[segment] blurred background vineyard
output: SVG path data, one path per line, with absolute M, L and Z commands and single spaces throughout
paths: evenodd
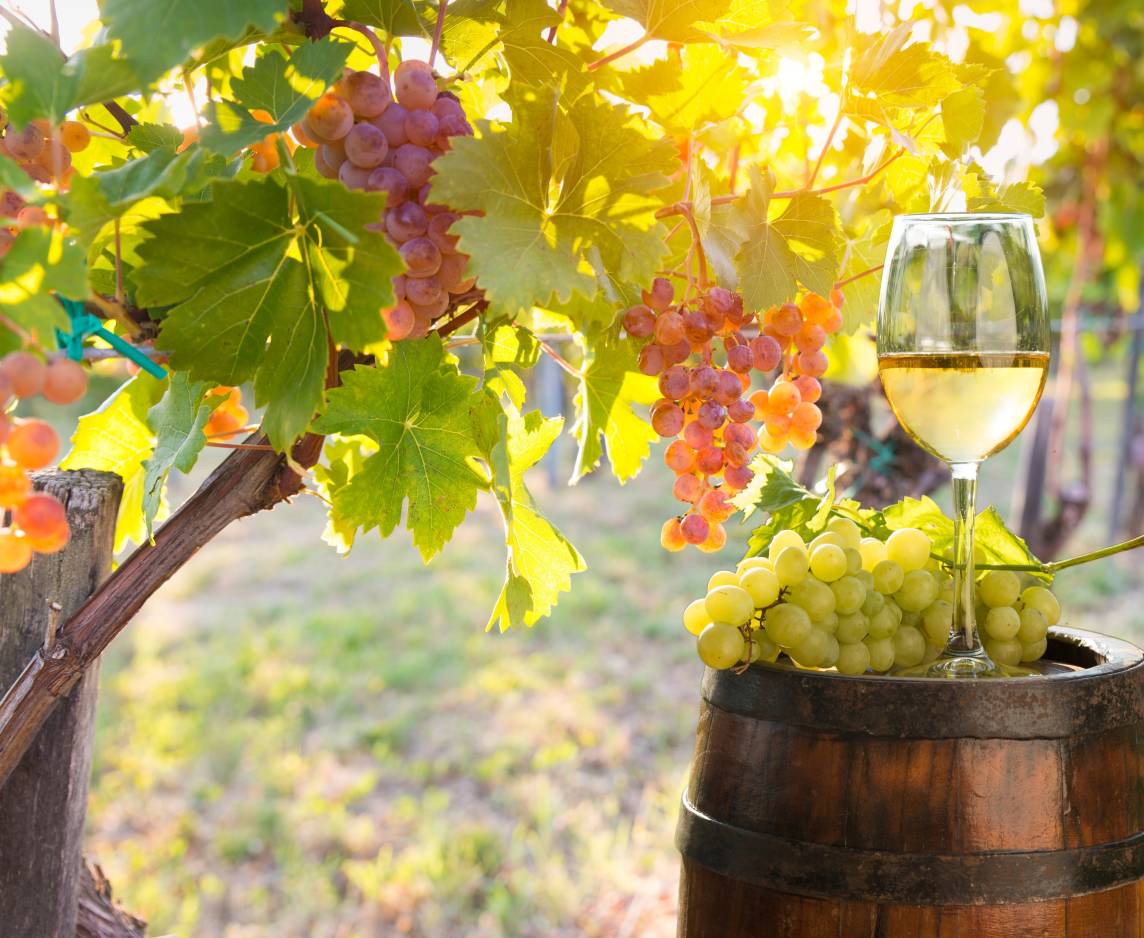
M 500 517 L 489 498 L 439 559 L 425 569 L 404 537 L 365 540 L 345 559 L 317 544 L 325 513 L 316 498 L 245 521 L 228 530 L 159 593 L 105 659 L 88 845 L 128 907 L 150 920 L 153 934 L 239 938 L 592 936 L 656 938 L 673 934 L 677 868 L 671 833 L 690 754 L 701 669 L 678 616 L 720 560 L 693 552 L 667 555 L 658 547 L 659 524 L 674 511 L 667 472 L 654 455 L 643 476 L 622 488 L 603 471 L 568 489 L 573 453 L 566 447 L 532 474 L 540 499 L 591 564 L 551 618 L 527 633 L 485 634 L 483 628 L 504 576 Z M 1134 0 L 1022 0 L 964 3 L 794 2 L 790 14 L 842 42 L 848 28 L 870 33 L 906 19 L 954 60 L 999 68 L 981 165 L 999 180 L 1034 180 L 1048 197 L 1040 232 L 1060 346 L 1042 410 L 1016 445 L 984 466 L 982 503 L 995 503 L 1045 558 L 1078 553 L 1144 530 L 1144 408 L 1134 405 L 1144 317 L 1140 302 L 1144 236 L 1139 184 L 1144 153 L 1144 9 Z M 1144 641 L 1144 561 L 1132 554 L 1060 576 L 1069 623 Z M 807 121 L 810 142 L 823 139 L 824 59 L 793 47 L 778 60 L 771 97 Z M 874 474 L 898 490 L 916 480 L 893 448 L 864 456 L 863 484 Z M 860 386 L 873 376 L 862 336 L 837 351 L 836 382 Z M 555 413 L 573 391 L 544 369 L 533 375 L 535 398 Z M 735 528 L 720 558 L 729 564 L 741 555 L 748 528 Z M 171 493 L 178 503 L 209 467 Z M 641 49 L 642 62 L 663 54 L 662 42 Z M 623 42 L 622 22 L 607 45 Z

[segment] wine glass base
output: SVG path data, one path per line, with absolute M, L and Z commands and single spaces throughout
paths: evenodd
M 928 663 L 892 672 L 894 676 L 954 679 L 1003 678 L 1037 676 L 1040 672 L 1026 667 L 997 664 L 982 650 L 977 653 L 963 653 L 957 654 L 946 652 L 940 657 Z

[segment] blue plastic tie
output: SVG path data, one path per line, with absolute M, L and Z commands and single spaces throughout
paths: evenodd
M 65 351 L 67 357 L 75 361 L 82 361 L 85 340 L 93 335 L 104 340 L 123 356 L 156 378 L 165 380 L 167 372 L 137 348 L 103 326 L 103 320 L 87 311 L 84 302 L 56 295 L 57 299 L 69 315 L 71 326 L 71 332 L 56 328 L 57 347 Z

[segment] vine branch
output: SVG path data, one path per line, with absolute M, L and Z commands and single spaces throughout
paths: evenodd
M 636 40 L 605 56 L 588 64 L 586 69 L 589 71 L 597 70 L 607 64 L 631 53 L 643 46 L 651 37 L 646 33 Z
M 439 50 L 442 37 L 448 0 L 440 0 L 438 7 L 434 32 L 428 57 L 428 61 L 431 67 Z

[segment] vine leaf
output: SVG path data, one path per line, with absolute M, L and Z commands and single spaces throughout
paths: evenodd
M 850 76 L 851 90 L 865 95 L 884 107 L 921 108 L 934 106 L 947 96 L 961 89 L 963 85 L 952 62 L 944 56 L 932 51 L 926 43 L 907 44 L 913 28 L 913 22 L 905 22 L 889 32 L 871 38 L 857 54 Z
M 373 441 L 378 451 L 364 460 L 359 471 L 333 493 L 331 519 L 335 528 L 378 529 L 383 537 L 389 536 L 401 521 L 403 505 L 407 502 L 406 525 L 426 562 L 444 546 L 476 502 L 477 491 L 488 484 L 476 461 L 484 453 L 475 433 L 491 397 L 475 393 L 477 380 L 460 373 L 452 362 L 446 362 L 440 341 L 432 337 L 421 341 L 395 344 L 385 367 L 359 366 L 343 375 L 343 386 L 329 391 L 327 406 L 314 425 L 318 433 L 361 434 Z
M 385 335 L 378 309 L 392 301 L 391 278 L 401 269 L 398 256 L 381 235 L 367 232 L 363 226 L 379 216 L 384 196 L 350 191 L 332 182 L 291 177 L 289 190 L 270 177 L 259 180 L 214 182 L 209 202 L 185 204 L 181 212 L 164 215 L 142 226 L 149 237 L 137 250 L 143 263 L 133 272 L 139 302 L 151 306 L 174 305 L 163 322 L 158 344 L 171 351 L 171 365 L 196 380 L 234 386 L 253 379 L 256 403 L 267 405 L 263 426 L 272 445 L 283 451 L 305 429 L 323 396 L 328 347 L 332 339 L 357 350 Z
M 471 256 L 493 308 L 510 315 L 532 307 L 568 303 L 575 293 L 589 304 L 600 290 L 612 292 L 612 281 L 649 282 L 665 252 L 665 227 L 653 217 L 661 203 L 648 194 L 663 185 L 676 157 L 671 143 L 650 139 L 623 110 L 586 95 L 566 108 L 549 88 L 514 99 L 512 125 L 481 122 L 479 137 L 454 139 L 451 150 L 437 160 L 431 195 L 456 210 L 481 213 L 461 219 L 452 229 L 460 234 L 460 248 Z
M 173 372 L 164 396 L 148 413 L 147 422 L 155 437 L 154 449 L 143 465 L 142 511 L 147 537 L 152 535 L 154 521 L 159 512 L 166 480 L 172 467 L 185 474 L 193 468 L 207 441 L 204 429 L 211 414 L 226 398 L 220 395 L 205 396 L 210 387 L 207 382 L 192 382 L 184 372 Z
M 560 593 L 571 589 L 571 575 L 586 569 L 583 558 L 572 544 L 541 513 L 524 481 L 524 474 L 545 455 L 562 430 L 563 418 L 545 419 L 538 410 L 523 415 L 502 413 L 498 418 L 499 438 L 490 455 L 494 492 L 497 497 L 505 527 L 508 553 L 506 579 L 487 627 L 491 630 L 498 622 L 501 632 L 513 627 L 529 626 L 550 613 Z
M 982 132 L 986 112 L 984 91 L 979 87 L 971 85 L 946 97 L 941 104 L 941 118 L 947 146 L 953 158 L 959 157 L 966 148 L 976 142 Z
M 340 15 L 343 19 L 355 21 L 371 26 L 379 27 L 392 36 L 428 36 L 429 32 L 423 19 L 430 4 L 413 0 L 346 0 Z
M 710 37 L 693 26 L 697 23 L 718 21 L 731 5 L 730 0 L 606 0 L 604 5 L 615 12 L 640 22 L 649 36 L 675 42 L 687 42 L 710 41 Z
M 116 473 L 124 480 L 124 486 L 115 535 L 115 551 L 121 550 L 131 541 L 142 543 L 148 530 L 144 518 L 145 471 L 144 464 L 154 451 L 155 437 L 148 422 L 148 413 L 163 395 L 166 384 L 142 372 L 124 384 L 95 411 L 80 418 L 72 442 L 72 448 L 59 465 L 64 469 L 88 468 Z
M 81 298 L 87 295 L 87 272 L 83 250 L 59 229 L 28 228 L 20 232 L 0 264 L 0 306 L 5 316 L 49 345 L 54 344 L 54 328 L 67 326 L 69 319 L 50 291 L 56 291 L 67 297 Z M 0 329 L 0 350 L 19 345 L 19 337 L 6 329 Z
M 285 131 L 304 116 L 309 107 L 342 72 L 352 45 L 327 38 L 318 42 L 302 43 L 288 58 L 277 52 L 267 52 L 243 70 L 242 75 L 231 82 L 232 100 L 212 101 L 206 109 L 210 122 L 201 133 L 202 146 L 225 153 L 233 153 L 262 139 L 271 133 Z M 258 109 L 270 116 L 270 121 L 259 121 L 251 113 Z
M 648 405 L 660 396 L 656 380 L 636 371 L 636 350 L 630 341 L 611 343 L 599 341 L 592 346 L 590 359 L 583 371 L 575 403 L 577 417 L 573 429 L 579 448 L 571 482 L 576 482 L 597 467 L 604 453 L 603 438 L 613 473 L 620 482 L 626 482 L 637 474 L 658 436 L 647 421 L 636 414 L 632 405 Z
M 714 123 L 733 116 L 746 95 L 748 76 L 736 62 L 735 58 L 712 44 L 688 46 L 681 51 L 682 65 L 674 60 L 660 60 L 648 66 L 620 73 L 619 78 L 621 92 L 626 99 L 643 103 L 649 108 L 652 119 L 684 138 L 704 123 Z
M 285 15 L 286 7 L 280 0 L 167 0 L 157 5 L 151 0 L 105 0 L 101 7 L 101 17 L 109 36 L 120 41 L 123 53 L 140 79 L 151 80 L 184 61 L 191 51 L 217 38 L 237 39 L 250 28 L 270 33 Z
M 746 303 L 752 308 L 763 308 L 783 303 L 793 297 L 799 283 L 818 294 L 827 295 L 837 277 L 844 240 L 837 212 L 828 199 L 803 191 L 790 199 L 782 212 L 773 220 L 769 218 L 770 196 L 773 189 L 773 177 L 752 170 L 750 191 L 741 211 L 745 213 L 745 238 L 736 256 L 739 285 Z

